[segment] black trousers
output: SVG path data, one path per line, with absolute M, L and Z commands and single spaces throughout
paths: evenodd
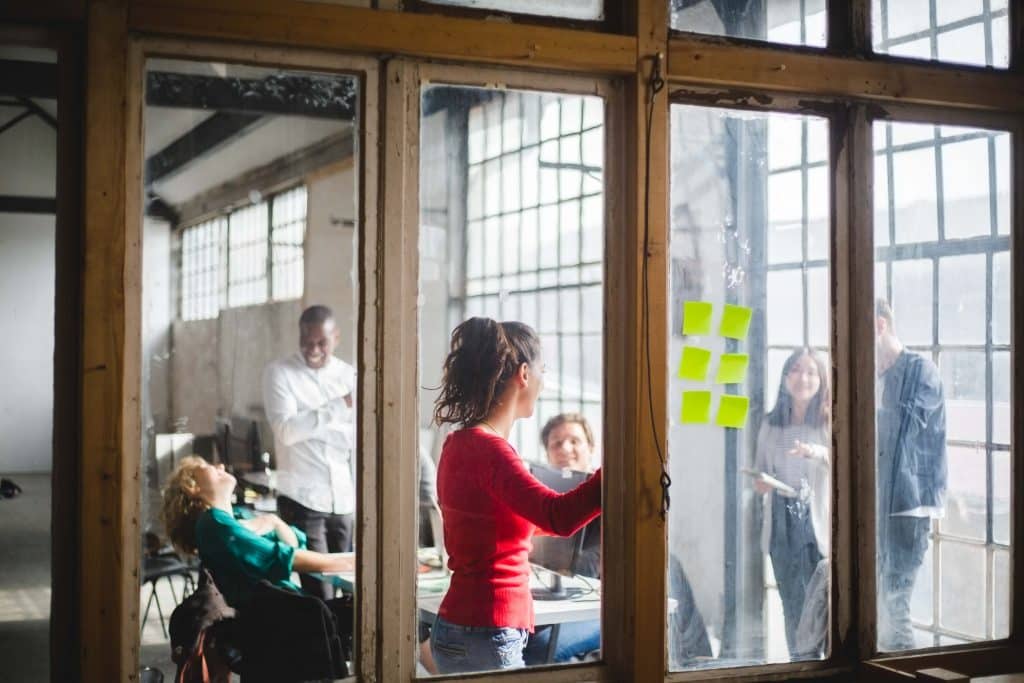
M 277 502 L 279 515 L 283 521 L 302 530 L 307 535 L 307 546 L 309 550 L 323 553 L 334 552 L 349 552 L 353 549 L 354 514 L 333 514 L 312 510 L 285 496 L 279 496 Z M 303 591 L 326 601 L 334 598 L 334 589 L 332 585 L 312 576 L 302 574 L 300 578 Z

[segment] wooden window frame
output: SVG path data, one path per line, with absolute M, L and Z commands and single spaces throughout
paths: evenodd
M 144 121 L 145 99 L 142 92 L 147 58 L 226 62 L 254 66 L 290 68 L 335 73 L 360 80 L 358 125 L 353 134 L 358 155 L 356 168 L 362 179 L 357 185 L 356 228 L 358 232 L 357 268 L 360 278 L 356 356 L 361 383 L 357 398 L 357 450 L 361 453 L 374 453 L 378 437 L 376 311 L 374 307 L 379 279 L 376 249 L 378 241 L 378 193 L 376 179 L 378 166 L 377 119 L 373 114 L 378 107 L 379 63 L 377 59 L 288 48 L 253 50 L 238 46 L 160 38 L 140 37 L 131 40 L 128 47 L 127 80 L 129 93 L 125 145 L 126 188 L 124 223 L 130 247 L 125 254 L 125 291 L 133 293 L 125 307 L 125 420 L 122 467 L 133 475 L 122 487 L 122 503 L 126 509 L 137 509 L 139 502 L 139 449 L 129 447 L 141 439 L 139 409 L 142 387 L 141 366 L 133 367 L 141 338 L 142 236 L 142 210 L 136 196 L 140 196 L 144 146 Z M 357 579 L 361 585 L 376 586 L 380 569 L 377 556 L 378 517 L 373 506 L 361 505 L 356 519 Z M 379 595 L 373 591 L 360 591 L 357 598 L 357 662 L 373 661 Z M 358 457 L 356 471 L 357 500 L 374 501 L 378 468 L 372 458 Z M 139 647 L 138 592 L 136 587 L 122 598 L 129 611 L 133 646 L 129 651 L 135 660 L 127 670 L 137 672 Z M 138 576 L 138 542 L 124 546 L 122 572 Z M 137 528 L 137 511 L 129 528 Z
M 419 400 L 418 383 L 419 334 L 417 313 L 420 227 L 419 194 L 420 105 L 423 87 L 433 84 L 517 90 L 601 96 L 605 101 L 606 160 L 615 160 L 620 146 L 611 132 L 621 117 L 621 85 L 604 78 L 575 77 L 491 68 L 421 64 L 399 59 L 388 64 L 385 135 L 391 141 L 386 147 L 384 193 L 402 200 L 388 201 L 384 218 L 383 271 L 388 274 L 382 306 L 382 422 L 390 426 L 381 437 L 380 471 L 390 473 L 380 492 L 383 566 L 381 587 L 391 598 L 380 623 L 382 650 L 380 674 L 384 680 L 415 681 L 416 639 L 416 581 L 415 576 L 417 464 L 408 454 L 419 452 Z M 621 499 L 621 430 L 606 426 L 602 438 L 606 476 L 604 553 L 622 553 L 622 515 L 617 502 Z M 621 222 L 621 200 L 615 194 L 622 165 L 607 161 L 604 185 L 605 208 L 604 293 L 607 310 L 621 307 L 622 292 L 612 284 L 622 278 L 623 258 L 608 248 L 612 227 Z M 503 680 L 577 681 L 582 680 L 617 681 L 623 668 L 621 649 L 607 648 L 604 662 L 582 666 L 546 668 L 503 676 Z M 621 414 L 621 397 L 608 389 L 622 370 L 622 336 L 615 333 L 606 311 L 604 341 L 605 375 L 605 414 Z M 622 590 L 613 587 L 625 585 L 620 566 L 605 565 L 601 584 L 614 589 L 602 591 L 603 626 L 621 623 L 607 617 L 623 612 Z M 489 674 L 459 677 L 463 681 L 489 680 Z M 617 635 L 615 628 L 604 627 L 605 641 Z
M 621 449 L 620 485 L 606 487 L 606 512 L 621 535 L 621 591 L 603 608 L 620 639 L 608 643 L 605 665 L 564 668 L 556 680 L 584 680 L 603 669 L 612 680 L 658 681 L 666 677 L 665 592 L 666 529 L 658 507 L 660 467 L 650 423 L 668 424 L 666 395 L 668 97 L 656 95 L 648 127 L 649 80 L 661 53 L 661 73 L 673 88 L 716 90 L 738 104 L 762 98 L 843 102 L 850 145 L 833 146 L 833 166 L 848 179 L 833 186 L 833 334 L 853 341 L 836 349 L 837 405 L 850 452 L 873 452 L 874 379 L 865 369 L 873 365 L 870 304 L 841 293 L 865 290 L 873 284 L 871 240 L 860 227 L 870 224 L 870 134 L 868 114 L 881 106 L 902 117 L 946 118 L 980 126 L 1024 113 L 1024 9 L 1018 0 L 1010 6 L 1011 57 L 1007 72 L 909 60 L 870 53 L 870 0 L 831 1 L 827 49 L 791 48 L 668 32 L 666 0 L 636 0 L 627 6 L 619 33 L 283 0 L 41 0 L 13 14 L 18 21 L 66 21 L 87 35 L 85 74 L 92 86 L 85 92 L 81 455 L 77 655 L 82 680 L 131 681 L 138 667 L 138 406 L 140 375 L 140 173 L 139 132 L 143 49 L 217 58 L 311 68 L 354 54 L 385 60 L 374 76 L 380 85 L 380 108 L 364 87 L 363 112 L 380 112 L 380 162 L 361 161 L 360 177 L 378 179 L 381 192 L 362 201 L 361 299 L 381 305 L 374 316 L 360 307 L 360 447 L 364 453 L 414 452 L 415 435 L 389 425 L 413 425 L 415 331 L 400 303 L 410 301 L 416 282 L 390 268 L 413 260 L 417 220 L 414 189 L 418 170 L 407 162 L 411 81 L 432 60 L 455 62 L 471 71 L 498 66 L 598 78 L 620 78 L 623 123 L 609 133 L 621 151 L 621 226 L 607 224 L 606 238 L 623 260 L 619 269 L 606 271 L 607 350 L 621 349 L 622 357 L 604 378 L 620 398 L 615 437 Z M 835 666 L 802 673 L 773 668 L 672 674 L 670 680 L 711 679 L 760 680 L 860 673 L 899 680 L 921 665 L 1022 667 L 1018 649 L 1024 630 L 1024 506 L 1017 498 L 1013 516 L 1013 604 L 1009 642 L 874 659 L 874 572 L 855 571 L 875 561 L 870 546 L 855 540 L 874 537 L 873 514 L 849 518 L 850 560 L 834 569 L 838 586 L 857 586 L 861 594 L 835 622 L 843 638 Z M 411 664 L 411 644 L 394 644 L 413 593 L 387 594 L 384 590 L 412 583 L 396 568 L 411 550 L 412 509 L 382 510 L 384 491 L 413 493 L 413 467 L 390 471 L 360 458 L 359 499 L 378 503 L 362 507 L 358 527 L 360 584 L 374 587 L 360 595 L 358 667 L 366 680 L 401 681 Z M 872 509 L 874 473 L 853 463 L 849 474 L 837 471 L 837 509 Z M 1015 197 L 1024 197 L 1024 139 L 1016 128 L 1012 146 Z M 1013 387 L 1013 444 L 1024 438 L 1024 389 Z M 1014 300 L 1013 339 L 1024 339 L 1024 308 Z M 1012 236 L 1024 235 L 1024 201 L 1014 205 Z M 507 680 L 552 680 L 549 670 L 502 675 Z M 1024 491 L 1024 467 L 1017 456 L 1013 491 Z M 364 155 L 377 147 L 376 132 L 364 132 Z M 1024 272 L 1024 249 L 1014 250 L 1013 271 Z M 644 260 L 651 308 L 644 326 Z M 402 362 L 382 363 L 384 349 L 400 351 Z M 389 550 L 408 535 L 409 545 Z

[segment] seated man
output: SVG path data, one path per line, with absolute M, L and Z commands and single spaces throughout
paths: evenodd
M 541 430 L 541 441 L 544 446 L 549 466 L 557 468 L 585 472 L 593 472 L 592 462 L 595 449 L 595 442 L 592 430 L 585 417 L 578 413 L 564 413 L 551 418 Z M 600 620 L 588 620 L 560 624 L 553 662 L 567 662 L 582 658 L 600 648 Z M 582 550 L 574 565 L 574 570 L 577 575 L 595 578 L 600 578 L 600 522 L 596 520 L 586 527 Z M 548 652 L 552 630 L 551 626 L 537 627 L 535 634 L 531 635 L 524 651 L 524 660 L 527 665 L 539 665 L 548 663 Z

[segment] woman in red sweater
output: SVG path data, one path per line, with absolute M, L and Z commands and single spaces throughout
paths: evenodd
M 498 322 L 485 318 L 471 318 L 453 330 L 450 352 L 445 362 L 441 394 L 435 404 L 435 422 L 462 425 L 446 439 L 438 467 L 437 488 L 452 579 L 431 633 L 431 649 L 440 674 L 523 667 L 523 648 L 534 627 L 533 605 L 529 585 L 528 555 L 532 537 L 537 528 L 549 534 L 569 536 L 601 513 L 601 471 L 567 494 L 559 494 L 536 481 L 507 439 L 516 419 L 530 417 L 543 384 L 540 341 L 533 329 L 519 322 Z

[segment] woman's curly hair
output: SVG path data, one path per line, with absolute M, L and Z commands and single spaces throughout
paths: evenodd
M 196 530 L 196 523 L 206 509 L 206 504 L 201 500 L 188 493 L 188 489 L 195 485 L 194 471 L 207 462 L 199 456 L 192 455 L 184 457 L 173 471 L 163 489 L 162 517 L 165 529 L 173 545 L 186 554 L 193 555 L 197 553 Z
M 505 388 L 506 384 L 523 363 L 532 364 L 540 357 L 540 340 L 532 328 L 520 322 L 499 322 L 483 317 L 475 317 L 462 322 L 452 333 L 450 351 L 444 363 L 441 393 L 435 402 L 434 421 L 439 425 L 447 423 L 471 426 L 480 422 L 486 417 Z

